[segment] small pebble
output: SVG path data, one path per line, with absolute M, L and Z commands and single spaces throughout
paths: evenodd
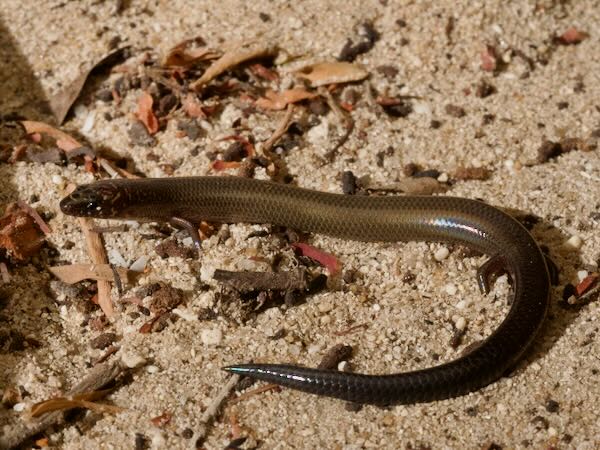
M 206 345 L 217 345 L 221 343 L 223 336 L 221 330 L 217 329 L 207 330 L 203 330 L 201 333 L 201 338 L 202 342 Z
M 25 403 L 21 402 L 20 403 L 16 403 L 13 407 L 13 410 L 16 412 L 20 412 L 24 411 L 25 407 L 26 407 Z
M 558 433 L 556 429 L 552 427 L 549 427 L 547 431 L 548 431 L 548 435 L 552 437 L 557 435 Z
M 455 325 L 456 329 L 461 331 L 465 329 L 466 327 L 466 319 L 463 317 L 458 317 L 455 322 Z
M 437 181 L 444 183 L 448 182 L 449 178 L 448 174 L 447 173 L 443 173 L 438 176 Z
M 338 371 L 344 372 L 347 368 L 348 366 L 348 362 L 346 361 L 342 361 L 338 363 L 337 367 Z
M 457 292 L 457 287 L 453 284 L 447 284 L 445 287 L 445 291 L 450 295 L 455 295 Z M 457 306 L 458 308 L 458 305 Z
M 583 242 L 582 238 L 576 235 L 573 235 L 575 236 L 571 236 L 565 243 L 565 246 L 575 249 L 578 249 L 582 247 L 583 243 Z
M 373 311 L 376 311 L 377 312 L 381 310 L 381 306 L 378 304 L 374 304 L 372 307 Z
M 57 174 L 53 174 L 55 175 L 52 175 L 51 179 L 54 184 L 59 185 L 65 182 L 62 176 Z
M 458 309 L 465 309 L 467 306 L 467 302 L 465 300 L 461 300 L 454 306 Z
M 137 353 L 132 353 L 126 352 L 121 355 L 121 360 L 124 365 L 128 368 L 134 368 L 142 366 L 147 360 Z
M 583 281 L 588 275 L 588 271 L 584 270 L 581 270 L 577 272 L 577 275 L 579 282 Z
M 160 368 L 154 365 L 150 365 L 146 367 L 146 369 L 147 373 L 151 374 L 155 374 L 155 373 L 159 372 Z
M 442 261 L 444 260 L 448 257 L 450 253 L 448 248 L 446 247 L 440 247 L 434 254 L 434 259 L 437 261 Z
M 319 312 L 324 314 L 330 312 L 332 309 L 333 311 L 333 304 L 330 302 L 326 301 L 324 302 L 320 302 L 317 307 L 319 311 Z

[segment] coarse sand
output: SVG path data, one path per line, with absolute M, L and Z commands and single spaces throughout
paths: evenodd
M 600 134 L 600 3 L 594 0 L 558 1 L 301 1 L 76 1 L 0 0 L 0 116 L 16 113 L 33 120 L 50 121 L 43 101 L 75 78 L 83 66 L 102 57 L 111 46 L 130 45 L 132 55 L 162 54 L 182 40 L 201 35 L 211 49 L 254 40 L 276 44 L 284 55 L 282 86 L 291 87 L 291 69 L 303 61 L 334 61 L 349 40 L 364 41 L 361 24 L 370 23 L 380 36 L 371 49 L 355 58 L 370 73 L 369 79 L 333 92 L 340 101 L 359 97 L 351 114 L 355 129 L 333 158 L 326 154 L 343 131 L 337 114 L 313 115 L 298 145 L 281 153 L 295 185 L 341 193 L 341 173 L 351 170 L 364 185 L 389 186 L 406 177 L 403 168 L 410 164 L 439 171 L 441 180 L 453 179 L 458 168 L 484 167 L 492 171 L 489 179 L 452 181 L 448 195 L 475 198 L 540 218 L 531 231 L 561 269 L 559 284 L 553 287 L 549 316 L 535 344 L 511 374 L 475 393 L 438 402 L 383 408 L 365 406 L 355 411 L 343 402 L 284 389 L 257 394 L 238 402 L 227 401 L 207 433 L 204 449 L 225 448 L 235 437 L 248 437 L 238 448 L 391 448 L 424 449 L 600 448 L 600 305 L 597 299 L 567 308 L 562 297 L 565 286 L 597 271 L 600 257 L 600 150 L 592 145 Z M 178 318 L 159 332 L 144 334 L 138 331 L 149 319 L 136 304 L 121 302 L 114 288 L 116 316 L 101 332 L 95 328 L 103 314 L 47 272 L 50 265 L 90 262 L 78 221 L 62 214 L 57 206 L 69 183 L 85 183 L 94 178 L 80 166 L 22 162 L 0 164 L 0 205 L 23 199 L 44 216 L 53 231 L 45 248 L 27 264 L 9 266 L 11 282 L 0 285 L 7 298 L 0 305 L 0 390 L 20 388 L 22 398 L 17 405 L 0 404 L 0 438 L 23 422 L 31 404 L 68 392 L 106 351 L 91 344 L 102 333 L 116 333 L 117 357 L 145 363 L 102 402 L 125 408 L 120 414 L 84 412 L 47 432 L 50 447 L 67 449 L 194 448 L 191 435 L 199 429 L 201 414 L 229 377 L 220 367 L 244 361 L 289 362 L 315 367 L 330 347 L 341 342 L 352 346 L 351 370 L 366 373 L 389 373 L 427 367 L 457 358 L 465 348 L 491 334 L 508 310 L 509 282 L 502 276 L 488 296 L 479 293 L 474 274 L 486 257 L 463 255 L 458 249 L 424 242 L 371 244 L 310 235 L 307 242 L 339 257 L 343 271 L 356 276 L 337 280 L 299 305 L 269 307 L 242 320 L 232 312 L 201 321 L 198 315 L 223 303 L 222 288 L 211 278 L 215 269 L 270 271 L 269 260 L 278 252 L 291 259 L 292 252 L 270 235 L 247 236 L 266 226 L 231 224 L 204 241 L 201 259 L 161 258 L 155 251 L 157 229 L 152 224 L 129 224 L 125 231 L 104 234 L 110 261 L 118 266 L 148 256 L 147 270 L 120 298 L 132 296 L 138 286 L 162 281 L 184 291 L 185 302 L 174 311 Z M 175 120 L 169 120 L 152 147 L 131 144 L 128 134 L 139 89 L 130 91 L 119 104 L 97 100 L 95 87 L 84 90 L 62 129 L 135 162 L 136 169 L 147 176 L 214 175 L 209 154 L 227 149 L 236 120 L 259 142 L 267 140 L 285 113 L 268 111 L 246 114 L 240 102 L 229 102 L 224 110 L 206 120 L 196 141 L 182 136 Z M 542 162 L 537 155 L 543 141 L 557 141 L 576 137 L 590 143 L 589 151 L 577 149 Z M 413 109 L 403 117 L 393 117 L 376 108 L 372 97 L 407 98 Z M 584 34 L 580 43 L 560 42 L 559 37 L 572 28 Z M 27 343 L 18 351 L 6 344 L 18 331 Z M 458 326 L 466 330 L 458 347 L 450 344 Z M 497 60 L 495 73 L 482 69 L 485 58 Z M 100 83 L 106 87 L 121 75 L 114 73 Z M 153 417 L 172 415 L 161 427 Z M 264 168 L 258 168 L 256 178 L 267 178 Z M 303 105 L 295 117 L 309 114 Z M 184 233 L 174 235 L 189 246 Z

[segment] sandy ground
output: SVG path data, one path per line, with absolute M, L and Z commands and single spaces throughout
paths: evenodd
M 333 60 L 360 23 L 370 20 L 382 37 L 370 51 L 356 58 L 371 73 L 368 83 L 385 96 L 413 95 L 413 112 L 403 119 L 375 113 L 364 99 L 366 82 L 354 87 L 364 96 L 352 114 L 356 129 L 333 162 L 324 164 L 323 156 L 339 132 L 339 122 L 332 112 L 323 117 L 284 158 L 296 185 L 341 193 L 341 173 L 347 169 L 379 186 L 404 178 L 402 168 L 410 162 L 451 175 L 460 166 L 489 168 L 493 175 L 486 181 L 458 181 L 448 194 L 474 198 L 541 217 L 533 232 L 561 268 L 560 283 L 553 290 L 550 315 L 534 347 L 511 375 L 471 395 L 433 403 L 349 411 L 344 402 L 288 391 L 262 393 L 236 404 L 229 403 L 210 431 L 204 448 L 224 448 L 232 439 L 232 417 L 248 439 L 240 448 L 431 448 L 600 448 L 600 380 L 599 305 L 597 300 L 576 308 L 560 307 L 564 286 L 598 269 L 600 254 L 600 150 L 574 151 L 542 164 L 533 164 L 542 141 L 590 137 L 600 126 L 600 60 L 599 3 L 593 0 L 566 2 L 520 0 L 512 2 L 316 1 L 126 1 L 121 11 L 113 1 L 46 2 L 0 0 L 1 73 L 0 115 L 15 111 L 29 118 L 47 120 L 40 101 L 75 78 L 81 66 L 102 56 L 117 35 L 137 52 L 145 48 L 161 53 L 183 39 L 201 35 L 214 48 L 229 42 L 265 39 L 300 59 Z M 186 302 L 176 310 L 182 318 L 158 333 L 140 334 L 138 330 L 147 319 L 135 306 L 116 302 L 117 317 L 103 332 L 116 332 L 121 355 L 147 363 L 106 400 L 127 410 L 117 415 L 86 413 L 47 435 L 55 448 L 134 448 L 137 442 L 152 448 L 191 448 L 190 432 L 198 429 L 201 414 L 227 378 L 220 366 L 250 360 L 317 365 L 330 346 L 341 343 L 353 345 L 352 369 L 367 373 L 386 373 L 426 367 L 456 358 L 464 348 L 490 334 L 507 312 L 507 281 L 502 277 L 489 297 L 478 293 L 474 273 L 485 258 L 461 256 L 456 250 L 440 263 L 432 256 L 442 246 L 427 243 L 363 244 L 313 235 L 308 241 L 338 256 L 345 272 L 354 269 L 361 275 L 353 281 L 337 283 L 294 308 L 269 308 L 242 324 L 223 315 L 211 320 L 197 320 L 200 310 L 217 306 L 221 290 L 211 278 L 213 268 L 263 270 L 269 267 L 250 256 L 272 257 L 281 247 L 271 236 L 247 238 L 249 233 L 266 227 L 233 224 L 224 243 L 214 236 L 204 242 L 202 260 L 162 259 L 153 251 L 157 241 L 141 238 L 154 231 L 149 224 L 105 236 L 112 262 L 131 262 L 147 254 L 149 271 L 133 287 L 161 280 L 185 291 Z M 98 334 L 88 320 L 102 316 L 98 309 L 86 307 L 48 274 L 47 265 L 89 261 L 78 223 L 57 209 L 68 182 L 82 183 L 93 179 L 79 167 L 19 162 L 0 165 L 0 205 L 21 198 L 45 214 L 54 232 L 48 239 L 57 252 L 45 249 L 28 264 L 10 267 L 12 281 L 2 287 L 8 296 L 0 313 L 0 330 L 18 330 L 42 345 L 0 353 L 0 390 L 17 386 L 25 393 L 19 408 L 0 407 L 0 435 L 8 433 L 26 414 L 20 409 L 63 392 L 78 382 L 104 352 L 89 345 Z M 146 176 L 165 176 L 160 164 L 174 164 L 176 176 L 213 174 L 206 151 L 226 148 L 216 139 L 232 133 L 231 123 L 242 113 L 235 105 L 210 121 L 210 129 L 195 142 L 177 136 L 175 120 L 156 136 L 157 144 L 152 149 L 131 145 L 127 134 L 136 97 L 135 90 L 117 107 L 97 100 L 85 91 L 64 128 L 81 134 L 93 147 L 105 147 L 132 159 Z M 283 113 L 259 113 L 244 120 L 258 142 L 270 137 Z M 496 75 L 481 70 L 480 54 L 487 44 L 497 48 L 503 67 Z M 578 45 L 555 45 L 552 38 L 572 27 L 590 34 Z M 456 321 L 464 317 L 468 329 L 458 349 L 449 345 Z M 474 94 L 482 79 L 492 84 L 497 91 L 484 99 Z M 149 420 L 168 411 L 172 420 L 160 429 Z M 462 106 L 467 115 L 454 118 L 445 108 L 447 104 Z M 392 64 L 399 72 L 388 78 L 375 69 Z M 368 325 L 340 337 L 335 333 L 362 322 Z M 584 243 L 577 250 L 564 243 L 575 235 Z M 104 113 L 124 112 L 108 122 Z M 287 331 L 284 338 L 272 339 L 279 329 Z M 416 276 L 411 283 L 402 278 L 409 271 Z M 532 59 L 531 66 L 511 48 Z M 84 122 L 93 113 L 93 127 Z

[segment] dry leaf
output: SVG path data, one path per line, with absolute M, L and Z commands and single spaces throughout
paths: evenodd
M 30 413 L 31 417 L 37 417 L 43 414 L 54 411 L 64 411 L 76 408 L 84 408 L 92 410 L 96 412 L 105 413 L 118 413 L 124 411 L 124 408 L 110 405 L 94 403 L 93 401 L 105 396 L 112 390 L 100 390 L 74 395 L 71 397 L 62 397 L 51 399 L 34 404 L 31 408 Z
M 151 423 L 156 427 L 161 428 L 165 427 L 171 420 L 172 418 L 172 413 L 171 413 L 167 411 L 161 415 L 150 419 Z
M 38 133 L 45 134 L 56 140 L 56 145 L 61 149 L 68 153 L 83 146 L 83 145 L 66 133 L 42 122 L 30 121 L 22 121 L 21 123 L 24 127 L 27 133 L 31 135 Z
M 157 133 L 159 128 L 158 121 L 152 109 L 153 103 L 153 99 L 151 95 L 146 92 L 142 92 L 138 100 L 138 107 L 136 112 L 136 116 L 145 126 L 150 135 L 153 135 Z
M 235 168 L 239 168 L 241 164 L 240 162 L 235 161 L 231 161 L 227 162 L 222 160 L 215 160 L 211 165 L 213 170 L 218 171 L 223 171 L 229 169 Z
M 334 274 L 338 272 L 340 268 L 340 264 L 337 258 L 333 255 L 316 248 L 308 244 L 304 243 L 293 243 L 292 247 L 299 250 L 302 255 L 309 257 L 316 261 L 325 267 L 329 270 L 330 274 Z
M 345 62 L 325 62 L 307 66 L 296 72 L 296 76 L 309 81 L 312 87 L 316 87 L 325 85 L 352 82 L 363 80 L 368 76 L 368 72 L 363 68 L 356 64 Z
M 113 65 L 123 58 L 127 46 L 115 50 L 104 56 L 96 62 L 90 65 L 85 67 L 77 77 L 49 100 L 51 109 L 58 125 L 62 124 L 73 104 L 79 96 L 84 86 L 86 81 L 92 72 L 108 65 Z
M 259 98 L 255 103 L 256 106 L 260 108 L 274 110 L 282 110 L 286 108 L 288 104 L 292 104 L 307 99 L 315 98 L 318 95 L 301 88 L 295 88 L 279 92 L 269 90 L 266 93 L 266 98 Z
M 279 80 L 279 75 L 274 70 L 270 70 L 261 64 L 257 63 L 249 66 L 250 71 L 255 75 L 264 79 L 275 82 Z
M 182 102 L 182 106 L 187 115 L 194 118 L 203 118 L 203 119 L 207 117 L 198 98 L 192 93 L 188 93 L 185 97 Z
M 23 260 L 37 253 L 41 247 L 43 242 L 43 236 L 36 225 L 35 220 L 25 211 L 20 208 L 15 203 L 11 203 L 6 209 L 4 216 L 0 217 L 0 249 L 5 249 L 9 251 L 16 260 Z
M 65 265 L 49 267 L 49 270 L 59 279 L 63 282 L 69 284 L 74 284 L 86 279 L 114 281 L 115 277 L 113 270 L 109 264 L 72 264 L 70 265 Z M 125 268 L 117 267 L 119 268 L 115 268 L 119 277 L 123 280 L 128 280 L 131 275 L 133 275 L 133 272 Z
M 277 52 L 277 47 L 269 44 L 259 44 L 257 45 L 251 45 L 244 48 L 228 51 L 208 68 L 200 78 L 190 85 L 190 88 L 197 91 L 221 74 L 246 61 L 273 55 Z
M 492 72 L 496 70 L 497 64 L 497 59 L 496 52 L 494 47 L 488 45 L 480 54 L 481 64 L 481 69 L 488 72 Z
M 167 67 L 175 67 L 188 68 L 199 62 L 217 58 L 220 56 L 219 52 L 203 47 L 205 45 L 205 41 L 200 37 L 196 37 L 194 38 L 185 40 L 177 44 L 168 51 L 163 61 L 162 66 Z M 193 48 L 195 46 L 199 46 L 201 47 Z

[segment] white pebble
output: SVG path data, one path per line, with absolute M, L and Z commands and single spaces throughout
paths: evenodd
M 206 345 L 217 345 L 221 343 L 223 336 L 222 331 L 218 329 L 210 329 L 208 330 L 203 330 L 201 333 L 201 338 L 202 342 Z
M 581 270 L 577 272 L 577 275 L 579 282 L 583 281 L 588 275 L 588 271 L 584 270 Z
M 146 367 L 146 369 L 147 373 L 152 374 L 154 374 L 160 371 L 159 367 L 158 367 L 155 365 L 150 365 Z
M 374 304 L 372 307 L 373 311 L 379 312 L 381 310 L 381 306 L 378 304 Z
M 337 368 L 339 369 L 337 370 L 342 372 L 346 370 L 348 366 L 348 362 L 346 361 L 342 361 L 340 363 L 339 361 Z
M 448 257 L 450 253 L 448 248 L 446 247 L 440 247 L 434 254 L 434 259 L 437 261 L 442 261 L 444 260 Z
M 549 427 L 547 431 L 549 436 L 553 437 L 557 435 L 558 433 L 556 429 L 552 427 Z
M 307 349 L 307 353 L 310 354 L 315 354 L 321 351 L 323 347 L 323 345 L 321 344 L 311 344 Z
M 143 272 L 149 259 L 148 256 L 141 256 L 128 268 L 132 271 L 139 272 Z
M 457 287 L 453 284 L 450 283 L 445 286 L 445 291 L 450 295 L 455 295 L 457 292 Z
M 579 249 L 583 245 L 583 241 L 581 237 L 574 235 L 575 236 L 571 236 L 565 243 L 565 246 L 575 249 Z
M 320 313 L 327 313 L 333 310 L 333 306 L 332 302 L 327 301 L 323 301 L 319 303 L 317 307 Z
M 18 402 L 20 403 L 16 403 L 13 407 L 13 410 L 17 412 L 21 412 L 24 411 L 26 404 L 22 402 Z
M 52 175 L 51 179 L 54 184 L 59 185 L 64 183 L 64 180 L 62 176 L 57 174 L 53 174 L 55 175 Z
M 444 183 L 448 182 L 449 178 L 448 174 L 446 173 L 442 173 L 438 176 L 437 181 Z
M 465 329 L 466 325 L 466 319 L 463 317 L 458 317 L 455 322 L 455 326 L 457 330 L 461 331 Z
M 81 129 L 81 133 L 86 133 L 90 132 L 93 128 L 95 123 L 95 113 L 96 112 L 92 111 L 87 114 L 84 123 Z
M 124 365 L 128 368 L 134 368 L 142 366 L 146 363 L 146 359 L 139 354 L 135 353 L 126 352 L 121 355 L 121 360 Z
M 462 309 L 461 310 L 466 308 L 467 306 L 467 302 L 465 300 L 461 300 L 454 306 L 458 309 Z

